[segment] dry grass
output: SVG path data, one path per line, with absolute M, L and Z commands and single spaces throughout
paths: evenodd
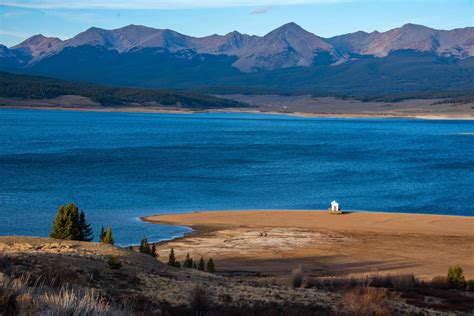
M 26 272 L 31 273 L 28 283 L 29 288 L 35 282 L 49 288 L 46 295 L 40 295 L 35 291 L 31 293 L 35 301 L 46 301 L 56 309 L 68 309 L 71 301 L 80 306 L 84 306 L 95 298 L 98 310 L 106 303 L 115 311 L 123 311 L 127 315 L 147 315 L 159 313 L 167 314 L 194 315 L 194 310 L 202 311 L 204 306 L 209 305 L 206 315 L 216 313 L 227 314 L 231 310 L 263 310 L 270 308 L 281 307 L 289 314 L 297 310 L 330 310 L 333 300 L 326 292 L 315 289 L 301 289 L 295 290 L 287 286 L 233 279 L 190 269 L 178 269 L 167 266 L 154 258 L 129 250 L 102 244 L 67 241 L 57 241 L 48 239 L 24 237 L 0 237 L 0 250 L 6 256 L 0 262 L 5 268 L 4 272 L 10 278 L 15 278 Z M 108 261 L 113 255 L 123 264 L 119 270 L 110 269 Z M 200 294 L 198 285 L 206 289 L 206 297 L 211 304 L 207 304 Z M 86 298 L 82 298 L 87 289 L 97 289 Z M 22 305 L 28 305 L 30 300 L 27 295 L 20 299 L 27 302 Z M 19 296 L 14 295 L 15 303 L 11 305 L 16 308 Z M 64 305 L 59 304 L 61 296 L 65 296 Z M 65 290 L 74 290 L 74 296 Z
M 0 273 L 0 315 L 32 315 L 36 314 L 55 315 L 105 315 L 113 313 L 110 304 L 93 290 L 69 287 L 66 285 L 59 289 L 60 290 L 45 283 L 32 283 L 28 276 L 24 275 L 17 278 Z
M 94 290 L 78 290 L 65 286 L 57 292 L 47 291 L 42 295 L 39 298 L 44 305 L 47 306 L 48 311 L 58 315 L 103 315 L 108 314 L 111 310 L 109 303 L 98 295 Z
M 289 277 L 288 273 L 280 279 L 269 277 L 226 277 L 189 269 L 176 269 L 165 265 L 151 257 L 128 250 L 101 244 L 66 241 L 60 243 L 46 239 L 24 237 L 15 239 L 0 237 L 0 272 L 3 272 L 0 282 L 0 315 L 37 315 L 48 311 L 52 314 L 72 314 L 173 315 L 194 315 L 198 314 L 215 315 L 322 315 L 340 314 L 346 301 L 351 303 L 351 310 L 357 311 L 368 297 L 377 298 L 376 293 L 385 293 L 381 309 L 402 303 L 391 295 L 397 288 L 411 295 L 403 298 L 412 303 L 398 314 L 422 313 L 428 308 L 435 308 L 435 305 L 421 305 L 425 292 L 443 297 L 442 311 L 453 310 L 460 306 L 467 311 L 471 302 L 458 291 L 450 293 L 440 289 L 438 293 L 428 286 L 420 291 L 420 281 L 412 287 L 414 277 L 409 275 L 357 277 L 305 278 L 301 269 L 295 269 L 293 276 L 299 281 L 294 284 L 306 283 L 305 288 L 293 288 L 293 284 L 288 283 Z M 123 264 L 120 270 L 110 269 L 107 262 L 110 256 L 115 256 Z M 378 314 L 376 303 L 371 308 Z

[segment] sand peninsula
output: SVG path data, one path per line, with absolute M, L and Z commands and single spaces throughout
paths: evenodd
M 193 228 L 194 232 L 181 238 L 161 243 L 158 249 L 162 260 L 166 260 L 170 247 L 174 248 L 179 259 L 183 259 L 188 251 L 192 257 L 213 257 L 218 262 L 220 271 L 238 275 L 243 274 L 270 276 L 288 275 L 293 268 L 301 265 L 309 275 L 317 276 L 340 275 L 355 275 L 379 273 L 388 274 L 413 274 L 419 278 L 429 279 L 439 275 L 445 275 L 449 266 L 458 264 L 463 267 L 467 278 L 474 278 L 474 217 L 410 214 L 356 212 L 333 216 L 324 211 L 292 210 L 259 210 L 257 211 L 219 211 L 150 216 L 142 218 L 148 222 L 187 226 Z

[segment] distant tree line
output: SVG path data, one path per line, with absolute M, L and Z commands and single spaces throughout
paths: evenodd
M 355 99 L 364 102 L 398 102 L 415 99 L 441 99 L 433 104 L 455 103 L 464 104 L 474 102 L 474 90 L 448 90 L 442 91 L 429 91 L 409 92 L 387 93 L 380 93 L 360 92 L 352 94 L 335 95 L 342 99 Z M 313 95 L 318 97 L 318 94 Z
M 155 102 L 162 106 L 202 109 L 207 108 L 223 108 L 246 107 L 250 105 L 236 101 L 212 96 L 205 93 L 226 95 L 227 94 L 237 94 L 258 95 L 273 94 L 286 96 L 308 94 L 314 97 L 334 97 L 342 99 L 355 99 L 364 102 L 399 102 L 412 99 L 440 99 L 434 104 L 453 103 L 469 103 L 474 102 L 474 89 L 461 89 L 457 90 L 448 89 L 404 91 L 402 85 L 399 92 L 387 92 L 382 89 L 372 91 L 361 89 L 346 90 L 341 88 L 329 87 L 325 88 L 290 86 L 283 88 L 254 87 L 238 86 L 219 86 L 200 88 L 190 88 L 185 91 L 181 90 L 168 90 L 120 87 L 114 87 L 34 76 L 14 74 L 0 71 L 0 97 L 11 98 L 45 99 L 68 95 L 77 95 L 87 97 L 103 106 L 131 106 L 138 105 L 143 106 Z
M 245 107 L 249 105 L 235 101 L 203 94 L 179 91 L 117 87 L 112 87 L 85 83 L 53 79 L 44 77 L 21 75 L 3 72 L 0 72 L 0 97 L 11 98 L 46 99 L 67 95 L 75 95 L 87 97 L 103 106 L 127 106 L 138 104 L 142 106 L 150 102 L 155 102 L 163 106 L 173 106 L 187 108 L 210 108 Z

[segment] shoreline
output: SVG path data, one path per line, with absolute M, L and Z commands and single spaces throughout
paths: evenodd
M 192 224 L 179 223 L 179 219 L 188 217 L 194 215 L 199 216 L 199 214 L 207 216 L 214 214 L 233 213 L 241 215 L 260 213 L 286 214 L 291 215 L 291 212 L 297 213 L 313 213 L 319 216 L 323 214 L 327 215 L 329 210 L 323 210 L 275 209 L 258 209 L 254 210 L 248 209 L 242 210 L 221 210 L 199 211 L 195 211 L 179 213 L 165 214 L 160 214 L 144 216 L 139 217 L 139 219 L 145 222 L 153 224 L 163 224 L 186 227 L 193 230 L 188 233 L 186 233 L 182 236 L 162 242 L 166 242 L 187 237 L 189 235 L 199 233 L 196 227 L 210 227 L 214 225 L 210 224 L 197 224 L 193 221 L 189 222 Z M 470 220 L 473 229 L 474 229 L 474 216 L 468 215 L 453 215 L 441 214 L 419 213 L 403 213 L 399 212 L 395 213 L 388 212 L 366 211 L 345 211 L 339 216 L 334 216 L 334 218 L 358 214 L 368 217 L 373 217 L 386 216 L 392 218 L 402 217 L 406 218 L 415 219 L 416 217 L 423 218 L 428 218 L 441 220 L 444 219 L 450 220 L 451 219 L 462 221 L 466 219 Z M 228 223 L 224 223 L 221 225 L 231 225 Z M 169 220 L 169 218 L 176 218 L 177 222 L 175 219 Z M 474 237 L 474 230 L 473 230 L 472 234 Z
M 330 215 L 327 211 L 289 210 L 248 210 L 246 211 L 218 211 L 175 214 L 166 214 L 142 217 L 144 221 L 157 224 L 177 225 L 191 227 L 193 231 L 181 237 L 157 243 L 161 260 L 166 260 L 170 248 L 174 248 L 179 261 L 188 252 L 197 259 L 201 256 L 214 258 L 223 272 L 246 272 L 269 276 L 286 275 L 294 268 L 301 264 L 310 275 L 328 276 L 345 274 L 356 275 L 364 275 L 375 271 L 382 274 L 413 274 L 421 278 L 429 279 L 438 275 L 445 275 L 449 266 L 460 264 L 465 270 L 466 276 L 474 276 L 474 217 L 458 216 L 365 212 L 346 213 L 342 215 Z
M 40 110 L 57 111 L 97 112 L 116 113 L 138 113 L 161 114 L 188 114 L 211 113 L 233 113 L 271 115 L 289 116 L 306 118 L 363 119 L 408 119 L 431 120 L 440 120 L 469 121 L 474 120 L 474 115 L 427 114 L 389 113 L 385 114 L 363 113 L 347 113 L 347 114 L 333 113 L 290 112 L 270 111 L 264 111 L 256 109 L 238 109 L 234 108 L 214 109 L 205 109 L 199 110 L 176 108 L 168 108 L 126 107 L 112 107 L 108 108 L 88 107 L 66 107 L 44 106 L 39 106 L 1 105 L 0 109 Z
M 229 211 L 215 210 L 210 210 L 206 211 L 194 211 L 179 213 L 172 213 L 170 214 L 166 213 L 153 215 L 141 216 L 137 218 L 144 222 L 151 224 L 161 224 L 185 227 L 192 230 L 180 236 L 153 242 L 152 243 L 160 244 L 180 240 L 193 235 L 199 235 L 200 231 L 200 226 L 189 226 L 172 223 L 165 222 L 161 222 L 150 218 L 155 217 L 166 215 L 182 215 L 198 213 L 228 212 Z M 354 213 L 377 214 L 409 215 L 424 216 L 456 217 L 457 218 L 474 218 L 474 215 L 456 215 L 446 214 L 424 213 L 383 212 L 384 211 L 352 211 L 344 211 L 343 215 Z M 265 209 L 251 210 L 243 209 L 241 210 L 230 210 L 230 212 L 243 212 L 241 213 L 258 211 L 267 212 L 277 212 L 281 211 L 286 212 L 296 211 L 321 212 L 327 213 L 327 210 L 275 210 Z M 134 246 L 139 246 L 137 245 L 131 245 Z

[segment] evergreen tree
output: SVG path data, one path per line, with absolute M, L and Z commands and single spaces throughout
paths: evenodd
M 215 271 L 215 267 L 214 262 L 212 258 L 209 258 L 208 262 L 207 263 L 207 272 L 212 273 L 216 272 Z
M 93 240 L 93 235 L 91 225 L 86 221 L 84 212 L 82 210 L 79 215 L 78 225 L 79 227 L 80 237 L 79 235 L 79 240 L 84 241 L 89 241 L 89 242 Z
M 149 243 L 148 242 L 146 235 L 144 235 L 143 239 L 141 241 L 139 248 L 139 252 L 142 253 L 149 255 L 153 254 L 152 253 L 152 250 Z
M 99 240 L 100 242 L 104 242 L 105 233 L 105 229 L 103 225 L 101 227 L 100 237 L 99 235 Z
M 104 235 L 103 240 L 102 242 L 104 243 L 113 245 L 114 244 L 114 240 L 112 232 L 110 225 L 108 225 L 107 230 L 106 230 Z
M 53 227 L 50 236 L 51 238 L 69 240 L 81 240 L 81 234 L 79 222 L 79 214 L 77 206 L 73 203 L 71 203 L 66 206 L 62 205 L 58 208 L 58 213 L 53 223 Z
M 157 255 L 155 243 L 153 243 L 151 249 L 151 256 L 154 257 L 158 257 L 158 253 Z
M 177 262 L 175 257 L 174 250 L 172 247 L 169 255 L 169 258 L 168 265 L 171 266 L 175 267 L 176 266 L 176 262 Z
M 197 267 L 199 271 L 205 271 L 205 263 L 203 258 L 202 255 L 198 263 L 198 267 Z
M 193 269 L 197 269 L 197 265 L 195 261 L 193 263 Z
M 183 263 L 183 267 L 186 268 L 193 268 L 193 260 L 190 256 L 188 252 L 186 256 L 186 257 Z

